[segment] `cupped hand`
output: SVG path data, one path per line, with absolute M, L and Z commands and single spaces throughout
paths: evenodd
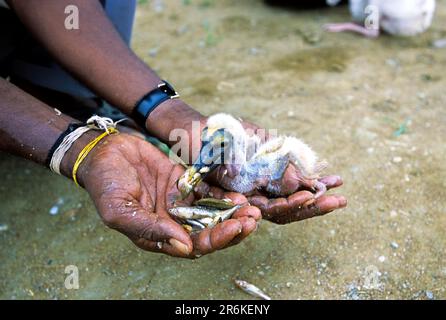
M 172 163 L 169 158 L 152 145 L 137 137 L 125 134 L 109 136 L 93 149 L 80 167 L 78 174 L 78 180 L 90 194 L 102 219 L 106 225 L 124 234 L 139 247 L 145 250 L 164 253 L 173 256 L 193 258 L 236 244 L 245 238 L 257 228 L 257 222 L 261 217 L 260 210 L 253 206 L 245 206 L 238 210 L 230 219 L 223 222 L 211 229 L 207 228 L 196 234 L 188 234 L 181 225 L 172 219 L 167 210 L 173 206 L 179 194 L 177 187 L 177 180 L 183 174 L 184 170 L 181 166 Z M 220 189 L 203 183 L 195 194 L 182 201 L 181 205 L 191 205 L 197 197 L 202 197 L 210 194 L 217 198 L 228 198 L 238 204 L 247 202 L 246 197 L 240 194 L 229 192 L 224 192 Z
M 287 197 L 274 198 L 270 198 L 266 195 L 259 194 L 248 197 L 250 204 L 257 207 L 261 210 L 264 219 L 279 224 L 285 224 L 323 215 L 338 209 L 346 207 L 347 201 L 345 197 L 341 195 L 330 195 L 326 194 L 315 199 L 314 194 L 306 190 L 300 190 Z M 326 185 L 327 190 L 341 186 L 343 182 L 339 176 L 327 176 L 318 180 Z

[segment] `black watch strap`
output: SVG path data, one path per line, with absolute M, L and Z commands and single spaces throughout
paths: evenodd
M 143 128 L 145 128 L 145 123 L 151 112 L 163 102 L 170 99 L 178 98 L 179 96 L 175 90 L 167 81 L 163 81 L 157 88 L 151 91 L 142 98 L 136 105 L 132 112 L 132 118 Z

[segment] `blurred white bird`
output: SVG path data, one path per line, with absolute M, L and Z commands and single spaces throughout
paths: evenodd
M 381 30 L 390 34 L 400 36 L 412 36 L 424 32 L 431 26 L 435 10 L 436 3 L 435 0 L 350 0 L 349 3 L 350 10 L 354 23 L 339 23 L 329 24 L 325 26 L 326 30 L 333 32 L 338 32 L 349 31 L 356 32 L 369 37 L 377 37 Z M 368 21 L 373 23 L 370 27 L 365 26 L 366 19 L 369 17 L 373 19 L 373 15 L 376 8 L 378 21 Z M 327 4 L 332 5 L 336 5 L 338 1 L 334 1 L 327 0 Z
M 316 193 L 316 198 L 326 191 L 326 186 L 318 181 L 320 171 L 326 166 L 325 162 L 319 162 L 316 154 L 308 145 L 295 137 L 281 136 L 269 139 L 263 145 L 257 135 L 248 135 L 240 122 L 230 115 L 221 113 L 209 117 L 202 135 L 203 144 L 199 157 L 180 179 L 178 185 L 185 196 L 211 171 L 220 164 L 222 173 L 219 177 L 219 184 L 227 190 L 248 194 L 256 190 L 263 190 L 274 196 L 280 196 L 287 195 L 288 191 L 282 187 L 282 177 L 289 164 L 295 165 L 297 185 L 313 189 Z

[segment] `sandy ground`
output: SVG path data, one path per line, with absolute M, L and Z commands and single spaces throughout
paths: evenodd
M 446 2 L 439 1 L 434 24 L 430 31 L 417 38 L 403 39 L 384 36 L 376 40 L 367 40 L 351 34 L 325 34 L 320 30 L 323 23 L 349 20 L 347 8 L 308 11 L 304 12 L 267 7 L 261 0 L 237 1 L 190 1 L 143 2 L 138 10 L 133 42 L 137 54 L 173 83 L 187 101 L 206 114 L 223 110 L 272 128 L 303 138 L 331 163 L 327 172 L 344 176 L 345 184 L 339 191 L 349 198 L 348 208 L 327 216 L 285 226 L 263 222 L 255 234 L 238 246 L 192 261 L 177 259 L 139 251 L 123 236 L 103 226 L 87 194 L 67 180 L 31 163 L 0 154 L 0 244 L 0 298 L 64 298 L 229 299 L 250 299 L 234 287 L 233 279 L 240 278 L 256 284 L 276 299 L 446 299 L 446 147 L 446 110 L 445 79 L 446 49 L 432 49 L 431 40 L 446 37 Z M 79 290 L 67 290 L 64 286 L 66 265 L 77 265 L 81 281 Z M 63 202 L 57 215 L 51 215 L 48 211 L 60 198 Z

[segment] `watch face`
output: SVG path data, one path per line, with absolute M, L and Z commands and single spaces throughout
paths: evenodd
M 160 84 L 159 89 L 163 91 L 165 93 L 171 97 L 177 97 L 178 95 L 178 94 L 175 90 L 168 82 L 164 81 L 164 83 Z

